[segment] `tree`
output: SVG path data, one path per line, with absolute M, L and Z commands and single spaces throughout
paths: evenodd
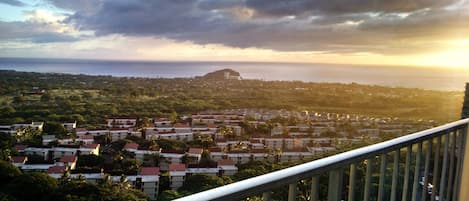
M 48 102 L 52 100 L 53 99 L 51 95 L 49 93 L 45 93 L 41 96 L 40 101 L 43 102 Z
M 176 191 L 172 190 L 166 190 L 164 191 L 159 195 L 158 200 L 161 201 L 170 201 L 181 197 L 183 196 Z
M 13 179 L 6 187 L 6 192 L 14 197 L 19 201 L 42 200 L 48 200 L 48 196 L 58 188 L 57 180 L 51 177 L 44 173 L 38 173 L 34 173 L 22 174 Z
M 0 160 L 0 181 L 3 181 L 1 182 L 0 183 L 0 187 L 3 185 L 8 183 L 13 179 L 18 176 L 22 174 L 20 170 L 16 167 L 10 163 L 6 161 L 2 160 Z
M 15 96 L 13 99 L 13 103 L 18 104 L 25 102 L 24 101 L 24 97 L 22 96 Z
M 67 130 L 65 128 L 61 123 L 55 122 L 47 122 L 44 127 L 44 128 L 43 132 L 49 134 L 49 135 L 64 136 L 67 134 Z
M 220 186 L 224 185 L 232 181 L 229 181 L 231 180 L 225 181 L 224 179 L 217 176 L 208 175 L 204 174 L 194 174 L 196 175 L 188 176 L 186 179 L 183 185 L 179 190 L 182 191 L 186 191 L 192 193 L 200 192 L 206 190 Z
M 8 160 L 11 155 L 12 150 L 11 149 L 11 148 L 16 140 L 15 138 L 6 133 L 0 132 L 0 160 Z

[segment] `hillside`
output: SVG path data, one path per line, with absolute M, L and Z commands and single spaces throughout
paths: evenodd
M 99 76 L 32 73 L 9 71 L 0 71 L 0 123 L 7 123 L 34 120 L 68 121 L 77 120 L 84 123 L 93 123 L 100 122 L 107 116 L 139 116 L 152 117 L 160 115 L 168 116 L 186 114 L 209 109 L 258 108 L 298 110 L 309 110 L 342 113 L 361 114 L 374 116 L 397 117 L 409 119 L 432 119 L 444 122 L 459 119 L 464 92 L 451 92 L 352 84 L 324 83 L 308 83 L 296 81 L 274 81 L 242 80 L 234 82 L 222 82 L 210 79 L 184 78 L 169 79 L 165 78 L 122 78 L 107 76 Z M 29 93 L 32 91 L 41 91 L 41 93 Z

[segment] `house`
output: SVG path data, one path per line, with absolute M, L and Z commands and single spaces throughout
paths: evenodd
M 23 152 L 24 152 L 25 155 L 38 155 L 43 157 L 45 159 L 43 160 L 48 160 L 50 156 L 49 154 L 50 148 L 42 148 L 30 147 L 26 147 Z
M 66 130 L 70 132 L 74 130 L 75 129 L 76 129 L 77 124 L 76 120 L 75 122 L 66 122 L 61 125 L 66 129 Z
M 94 137 L 91 135 L 81 135 L 75 140 L 79 143 L 86 144 L 84 145 L 93 144 L 94 142 Z
M 265 145 L 268 149 L 277 150 L 282 150 L 283 148 L 283 138 L 265 138 L 264 141 Z
M 106 119 L 108 129 L 109 128 L 131 128 L 135 127 L 137 122 L 137 118 L 109 118 L 111 119 Z
M 80 155 L 94 155 L 98 156 L 99 154 L 100 144 L 84 144 L 86 145 L 82 145 L 79 149 Z
M 161 150 L 160 157 L 160 168 L 163 170 L 167 170 L 169 169 L 169 165 L 173 164 L 177 164 L 182 163 L 182 160 L 185 155 L 185 153 L 180 151 L 172 150 Z
M 178 133 L 192 133 L 192 129 L 191 128 L 188 124 L 182 123 L 176 123 L 173 127 L 175 132 Z
M 225 160 L 221 160 L 217 161 L 217 166 L 219 169 L 219 175 L 222 176 L 231 176 L 237 173 L 238 169 L 235 162 L 229 159 L 223 159 Z
M 47 173 L 50 175 L 54 175 L 59 178 L 62 176 L 65 171 L 67 171 L 67 167 L 65 166 L 51 166 L 47 169 Z
M 301 149 L 293 149 L 291 150 L 285 150 L 280 154 L 279 159 L 280 162 L 289 162 L 300 161 L 306 158 L 314 156 L 315 155 L 307 150 Z
M 216 167 L 194 167 L 188 166 L 190 167 L 186 168 L 186 176 L 190 176 L 196 174 L 204 174 L 208 175 L 217 176 L 219 175 L 219 168 L 215 166 Z
M 170 187 L 174 190 L 176 190 L 182 186 L 185 180 L 186 172 L 186 168 L 185 164 L 181 164 L 177 163 L 179 164 L 170 164 L 168 168 L 170 184 Z
M 227 159 L 233 160 L 234 161 L 238 164 L 243 164 L 251 161 L 251 154 L 246 152 L 238 151 L 231 151 L 227 153 L 226 154 Z
M 142 190 L 150 199 L 151 200 L 156 200 L 158 196 L 159 188 L 159 179 L 160 169 L 157 167 L 142 167 L 138 175 L 134 178 L 131 175 L 129 180 L 131 180 L 133 185 L 136 189 Z
M 279 135 L 283 135 L 284 133 L 284 128 L 282 126 L 278 125 L 276 127 L 272 128 L 271 133 L 272 136 Z
M 57 137 L 56 139 L 55 135 L 43 135 L 42 138 L 42 144 L 45 145 L 49 145 L 49 143 L 57 141 Z
M 19 167 L 20 167 L 26 163 L 28 161 L 28 157 L 26 156 L 12 156 L 11 158 L 11 162 L 14 166 Z
M 200 161 L 203 151 L 203 149 L 199 148 L 189 148 L 188 152 L 187 153 L 187 159 L 186 164 L 198 164 Z
M 53 158 L 61 158 L 63 156 L 73 156 L 77 155 L 78 149 L 79 148 L 71 147 L 54 147 L 50 149 L 52 153 Z
M 221 151 L 223 150 L 222 149 L 218 147 L 212 147 L 208 149 L 210 157 L 210 158 L 215 161 L 217 161 L 221 160 L 225 157 L 225 153 Z
M 253 149 L 249 152 L 251 152 L 251 160 L 254 161 L 266 161 L 268 157 L 268 154 L 267 150 L 263 149 Z
M 172 127 L 172 123 L 170 119 L 168 118 L 155 118 L 154 123 L 155 127 Z
M 76 168 L 76 164 L 78 159 L 78 157 L 74 156 L 62 156 L 59 161 L 55 163 L 57 167 L 58 166 L 64 166 L 71 170 L 74 170 Z
M 128 129 L 120 128 L 113 128 L 109 130 L 109 132 L 111 137 L 111 141 L 113 142 L 124 139 L 128 136 L 129 136 L 129 131 Z

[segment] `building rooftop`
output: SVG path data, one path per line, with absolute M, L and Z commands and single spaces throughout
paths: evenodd
M 140 175 L 159 175 L 160 171 L 161 170 L 157 167 L 142 167 L 140 171 Z

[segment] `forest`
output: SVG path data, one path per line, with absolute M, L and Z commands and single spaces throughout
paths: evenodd
M 7 71 L 2 70 L 0 74 L 0 124 L 6 124 L 35 121 L 58 122 L 75 121 L 82 125 L 95 125 L 103 122 L 106 117 L 115 116 L 152 117 L 173 117 L 213 109 L 261 108 L 270 109 L 303 110 L 352 114 L 359 114 L 380 117 L 395 117 L 414 120 L 420 119 L 429 120 L 435 120 L 441 123 L 451 121 L 459 118 L 461 108 L 464 95 L 462 91 L 437 91 L 420 89 L 400 88 L 355 84 L 325 83 L 315 83 L 295 81 L 228 80 L 220 79 L 209 79 L 204 77 L 188 78 L 147 78 L 98 76 Z

